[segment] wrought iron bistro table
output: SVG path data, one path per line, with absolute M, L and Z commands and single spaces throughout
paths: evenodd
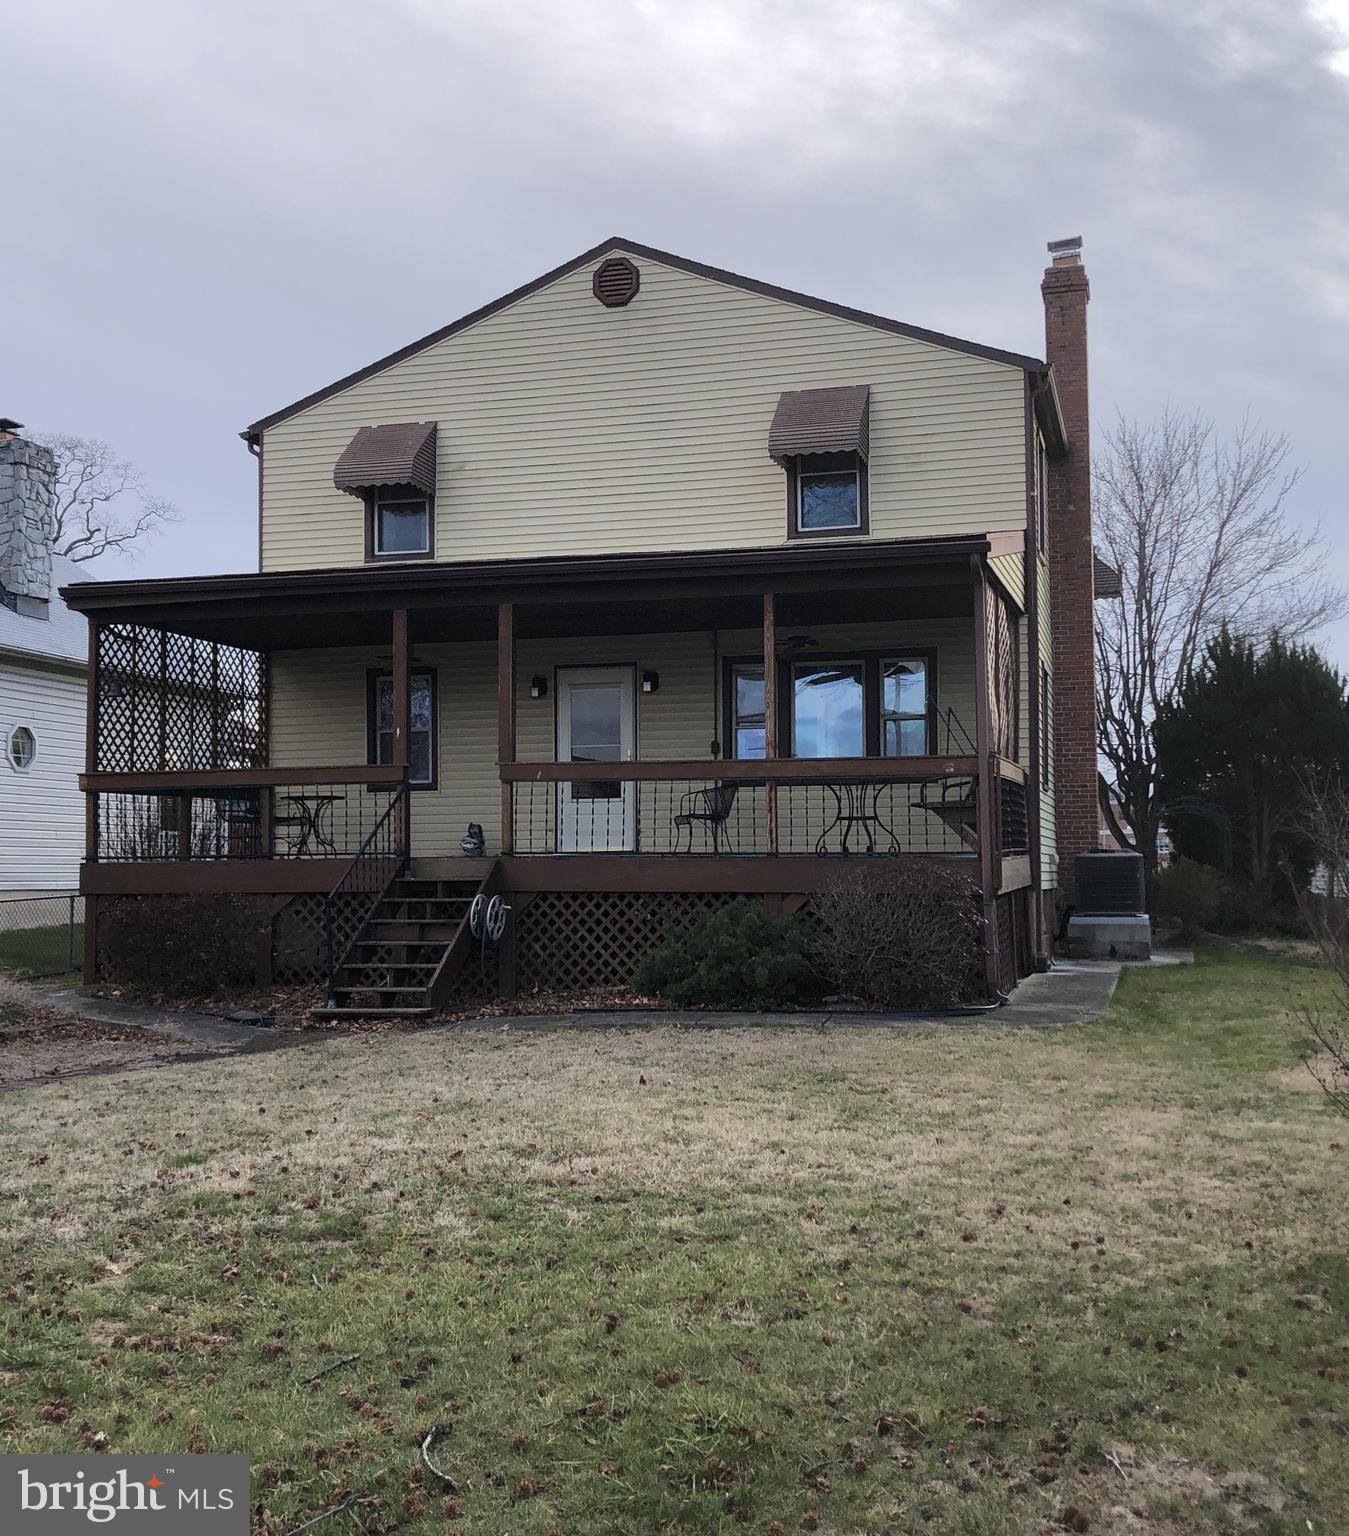
M 273 827 L 298 828 L 298 836 L 290 840 L 289 852 L 292 857 L 304 857 L 312 854 L 315 845 L 330 856 L 337 855 L 337 848 L 331 836 L 333 807 L 338 801 L 345 802 L 345 795 L 329 792 L 311 794 L 293 794 L 286 797 L 285 804 L 292 809 L 290 814 L 273 817 Z
M 900 845 L 896 834 L 880 813 L 879 801 L 882 790 L 890 787 L 887 782 L 879 780 L 825 782 L 834 803 L 834 817 L 821 832 L 815 846 L 816 855 L 824 856 L 830 852 L 830 840 L 834 833 L 840 833 L 838 851 L 846 855 L 852 851 L 849 844 L 855 829 L 859 829 L 869 855 L 877 852 L 877 833 L 881 833 L 881 852 L 892 855 L 899 855 Z

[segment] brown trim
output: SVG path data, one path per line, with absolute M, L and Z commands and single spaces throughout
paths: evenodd
M 416 494 L 403 498 L 409 500 L 421 499 L 425 502 L 427 514 L 427 549 L 422 552 L 378 553 L 375 547 L 376 503 L 381 493 L 399 489 L 387 486 L 371 487 L 362 496 L 364 511 L 364 563 L 382 565 L 415 561 L 434 561 L 436 557 L 436 533 L 435 496 L 416 487 L 411 488 Z
M 718 779 L 758 782 L 768 779 L 784 782 L 818 783 L 847 779 L 893 781 L 972 776 L 978 771 L 978 759 L 968 756 L 945 757 L 927 756 L 910 758 L 754 759 L 683 760 L 636 760 L 624 763 L 506 762 L 499 765 L 500 778 L 508 782 L 537 783 L 575 780 L 654 781 L 693 779 Z
M 368 764 L 314 767 L 300 765 L 279 767 L 151 772 L 97 772 L 80 774 L 78 788 L 88 791 L 154 794 L 187 790 L 220 791 L 258 787 L 331 783 L 361 783 L 397 787 L 398 780 L 389 767 Z
M 86 678 L 85 757 L 85 776 L 97 772 L 101 724 L 100 657 L 101 625 L 97 620 L 90 620 L 87 627 L 88 658 Z M 96 860 L 98 843 L 97 800 L 92 795 L 85 798 L 85 859 Z
M 501 813 L 500 845 L 503 855 L 512 852 L 514 838 L 513 793 L 505 771 L 516 755 L 515 620 L 514 603 L 504 602 L 498 605 L 497 669 L 497 706 L 498 710 L 497 753 L 501 784 Z M 554 681 L 554 712 L 556 712 L 556 685 Z
M 763 855 L 704 857 L 629 854 L 607 855 L 556 855 L 505 858 L 506 887 L 513 892 L 568 891 L 652 892 L 667 891 L 803 894 L 819 889 L 835 875 L 843 856 L 783 855 L 773 859 Z M 973 855 L 944 856 L 958 864 L 972 863 Z
M 384 775 L 384 780 L 397 784 L 410 765 L 377 763 L 377 707 L 375 691 L 380 678 L 392 678 L 397 684 L 397 674 L 393 667 L 366 668 L 366 719 L 367 765 L 369 771 Z M 409 781 L 409 789 L 415 792 L 434 791 L 439 788 L 439 676 L 437 667 L 423 665 L 411 659 L 409 675 L 409 694 L 411 677 L 427 676 L 430 681 L 432 710 L 431 725 L 431 762 L 432 776 L 430 781 Z M 409 696 L 409 757 L 410 761 L 410 700 Z M 395 697 L 395 719 L 399 707 Z
M 805 540 L 858 538 L 869 535 L 869 473 L 867 460 L 859 455 L 853 456 L 858 485 L 858 525 L 851 527 L 802 530 L 798 525 L 798 498 L 801 455 L 785 461 L 787 493 L 787 537 L 791 540 Z M 835 472 L 844 472 L 849 466 L 840 464 Z M 834 457 L 831 455 L 808 455 L 807 457 Z
M 137 607 L 154 608 L 156 622 L 165 622 L 177 603 L 186 616 L 211 603 L 276 603 L 280 609 L 308 601 L 329 611 L 343 607 L 340 599 L 352 597 L 373 607 L 420 601 L 438 605 L 461 595 L 508 593 L 519 601 L 573 603 L 582 599 L 586 580 L 623 590 L 635 581 L 670 581 L 672 591 L 685 592 L 689 581 L 699 581 L 706 591 L 720 593 L 734 587 L 761 593 L 769 576 L 776 591 L 817 590 L 832 576 L 844 581 L 848 589 L 891 585 L 897 572 L 915 576 L 923 565 L 951 563 L 966 573 L 970 556 L 987 552 L 988 539 L 981 534 L 944 538 L 896 539 L 807 547 L 796 545 L 595 556 L 554 556 L 505 561 L 422 562 L 403 568 L 391 562 L 388 567 L 340 566 L 312 570 L 75 583 L 59 589 L 68 606 L 85 613 L 112 610 L 129 619 Z
M 995 773 L 984 770 L 993 766 L 988 664 L 988 632 L 987 589 L 982 561 L 972 561 L 975 620 L 976 745 L 980 773 L 977 798 L 978 852 L 984 933 L 985 976 L 991 997 L 999 990 L 999 971 L 996 920 L 995 814 L 994 805 L 998 781 Z
M 778 673 L 776 663 L 776 613 L 775 594 L 766 592 L 763 599 L 762 640 L 762 658 L 764 689 L 765 760 L 779 757 L 778 722 Z M 775 856 L 779 852 L 778 833 L 778 796 L 776 783 L 770 782 L 766 788 L 767 854 Z M 734 735 L 729 743 L 734 751 Z M 733 696 L 728 702 L 734 708 Z
M 106 862 L 82 864 L 80 875 L 80 891 L 87 896 L 125 894 L 148 895 L 206 892 L 267 894 L 329 892 L 350 866 L 350 858 L 330 858 L 221 861 Z
M 1038 970 L 1047 967 L 1044 922 L 1042 838 L 1043 799 L 1042 794 L 1043 773 L 1040 716 L 1039 549 L 1040 535 L 1039 508 L 1040 442 L 1034 408 L 1034 390 L 1028 379 L 1025 403 L 1025 430 L 1026 524 L 1023 535 L 1026 645 L 1025 654 L 1025 680 L 1027 703 L 1027 806 L 1034 964 Z
M 503 310 L 610 253 L 632 255 L 752 293 L 896 335 L 1000 363 L 1046 378 L 1049 370 L 1043 360 L 990 347 L 859 310 L 754 279 L 620 237 L 614 236 L 483 306 L 364 367 L 250 424 L 239 435 L 247 441 L 269 428 L 442 341 Z

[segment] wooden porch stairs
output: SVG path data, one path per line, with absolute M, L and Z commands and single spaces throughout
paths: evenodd
M 496 863 L 482 881 L 401 876 L 390 882 L 362 928 L 357 932 L 336 967 L 329 1004 L 312 1012 L 315 1018 L 417 1018 L 430 1016 L 446 998 L 449 988 L 477 947 L 470 926 L 470 914 L 475 897 L 489 898 L 501 886 L 501 866 Z

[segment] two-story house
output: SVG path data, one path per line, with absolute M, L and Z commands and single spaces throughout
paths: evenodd
M 242 435 L 258 462 L 257 573 L 68 587 L 91 627 L 86 864 L 89 976 L 116 970 L 101 933 L 112 904 L 153 899 L 169 924 L 181 895 L 216 891 L 255 899 L 261 975 L 327 981 L 336 1006 L 424 1010 L 491 974 L 500 992 L 620 984 L 669 924 L 746 892 L 778 911 L 804 911 L 841 858 L 926 855 L 962 861 L 983 903 L 988 988 L 1007 989 L 1048 954 L 1055 888 L 1065 883 L 1074 853 L 1096 845 L 1085 275 L 1077 241 L 1056 242 L 1043 284 L 1048 361 L 954 339 L 613 238 L 487 306 L 252 424 Z

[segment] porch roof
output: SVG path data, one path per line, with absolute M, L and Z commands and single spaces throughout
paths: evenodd
M 515 603 L 517 631 L 523 636 L 664 632 L 758 626 L 765 590 L 779 594 L 779 624 L 957 616 L 971 612 L 971 563 L 988 555 L 991 545 L 982 534 L 939 539 L 880 540 L 849 544 L 437 563 L 78 583 L 60 589 L 69 607 L 99 621 L 147 624 L 194 637 L 263 650 L 386 643 L 391 610 L 406 608 L 418 639 L 485 639 L 496 634 L 498 603 Z

